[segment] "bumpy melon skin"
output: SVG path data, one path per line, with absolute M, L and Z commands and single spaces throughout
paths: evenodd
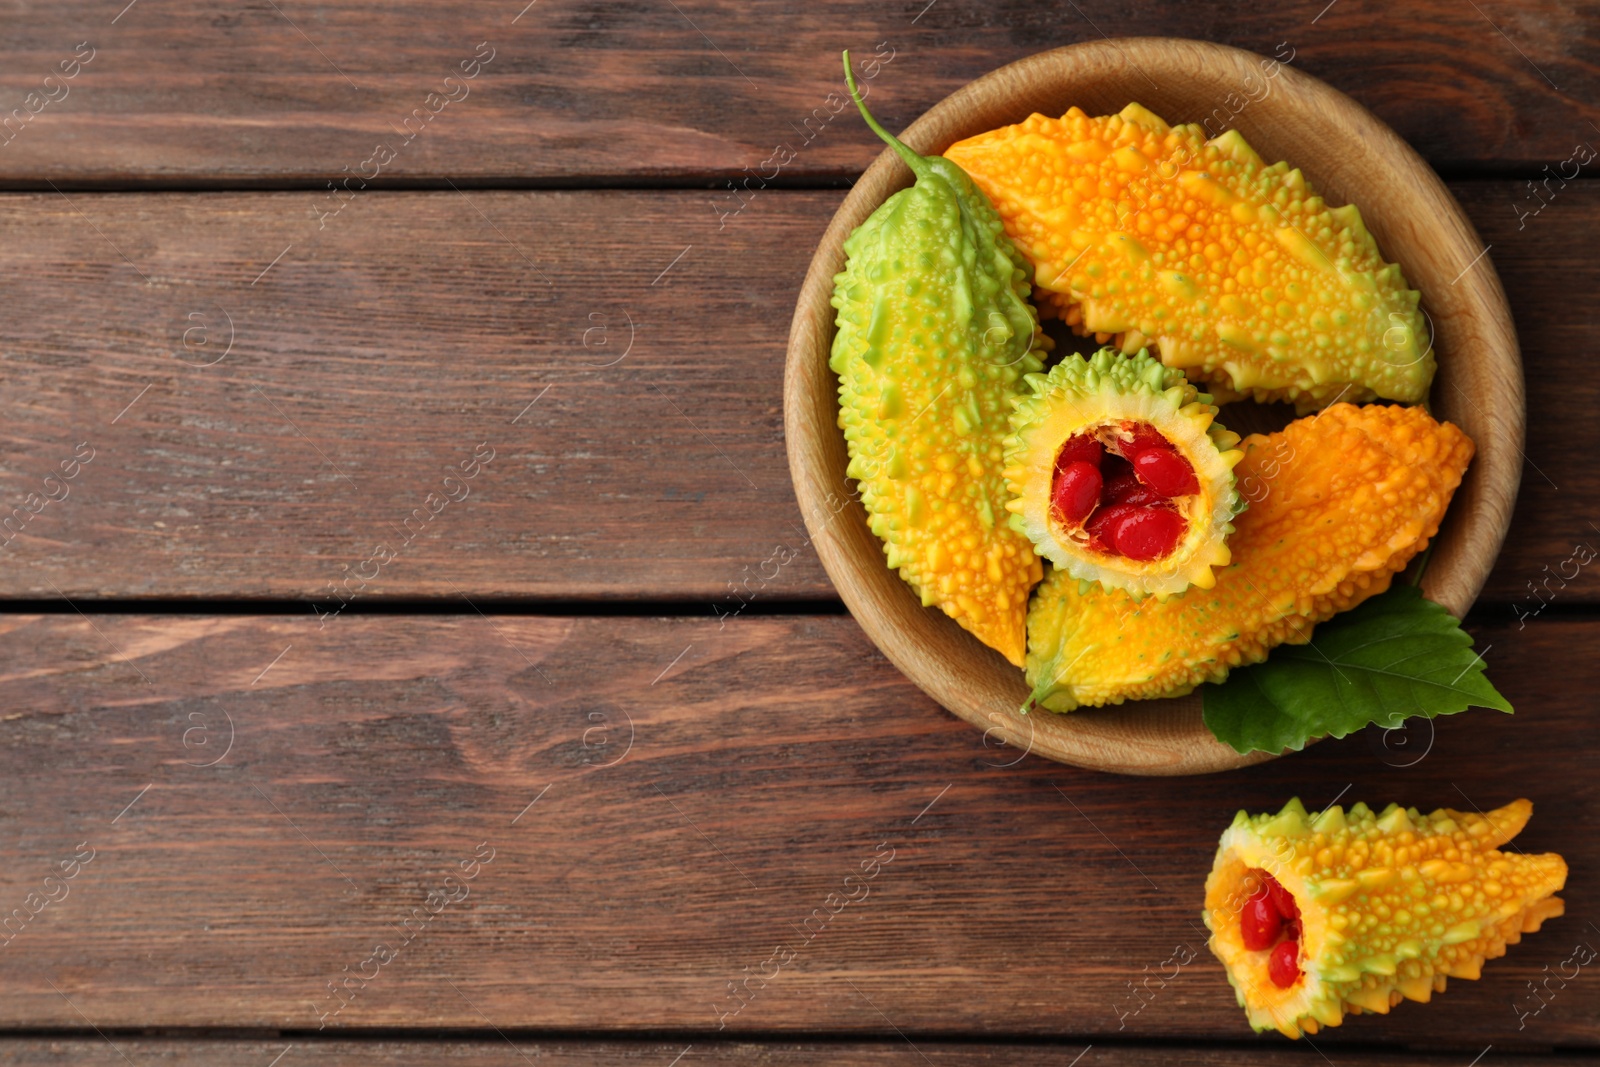
M 1025 121 L 959 142 L 946 151 L 993 201 L 1019 249 L 1035 263 L 1042 310 L 1050 301 L 1079 332 L 1123 336 L 1125 351 L 1153 344 L 1163 362 L 1213 384 L 1221 402 L 1244 394 L 1261 401 L 1288 400 L 1304 412 L 1335 402 L 1386 398 L 1414 404 L 1426 398 L 1435 363 L 1417 301 L 1397 265 L 1386 263 L 1354 204 L 1331 209 L 1286 162 L 1267 166 L 1235 130 L 1209 141 L 1199 125 L 1171 126 L 1135 103 L 1118 115 L 1092 118 L 1075 107 L 1059 120 L 1035 114 Z
M 1378 814 L 1361 804 L 1309 814 L 1297 798 L 1276 815 L 1239 812 L 1221 839 L 1206 889 L 1204 920 L 1212 934 L 1209 947 L 1222 963 L 1254 1030 L 1275 1029 L 1291 1038 L 1341 1024 L 1345 1013 L 1387 1012 L 1404 998 L 1426 1003 L 1453 977 L 1477 980 L 1484 962 L 1504 955 L 1506 947 L 1565 911 L 1563 902 L 1552 895 L 1564 887 L 1568 867 L 1560 855 L 1497 851 L 1528 822 L 1533 805 L 1523 798 L 1485 815 L 1441 809 L 1427 815 L 1392 804 Z M 1251 869 L 1265 870 L 1293 895 L 1301 913 L 1300 964 L 1305 976 L 1287 990 L 1277 987 L 1267 974 L 1268 950 L 1250 951 L 1242 942 L 1238 913 L 1253 889 L 1245 877 Z
M 1191 587 L 1210 588 L 1216 583 L 1212 568 L 1225 566 L 1230 558 L 1225 538 L 1233 531 L 1232 520 L 1243 504 L 1234 487 L 1233 468 L 1244 454 L 1235 447 L 1241 439 L 1215 421 L 1217 409 L 1178 372 L 1142 353 L 1129 357 L 1105 348 L 1086 361 L 1069 355 L 1047 373 L 1027 376 L 1032 395 L 1017 398 L 1010 421 L 1013 432 L 1006 440 L 1006 481 L 1014 498 L 1007 503 L 1012 527 L 1028 537 L 1039 553 L 1066 574 L 1140 597 L 1153 594 L 1163 599 Z M 1164 435 L 1195 470 L 1200 491 L 1183 500 L 1180 511 L 1189 522 L 1183 539 L 1167 557 L 1145 563 L 1095 551 L 1068 531 L 1053 516 L 1051 498 L 1056 456 L 1066 439 L 1080 433 L 1107 432 L 1124 420 L 1148 424 Z
M 926 160 L 915 185 L 893 195 L 846 240 L 847 268 L 835 277 L 836 336 L 829 365 L 840 378 L 840 421 L 851 455 L 848 474 L 857 480 L 872 531 L 884 542 L 888 565 L 919 591 L 924 606 L 936 605 L 1019 667 L 1024 662 L 1026 602 L 1043 569 L 1030 543 L 1006 523 L 1003 445 L 1011 402 L 1025 374 L 1038 372 L 1049 344 L 1028 301 L 1030 270 L 1009 241 L 993 208 L 956 165 L 938 157 Z
M 1229 544 L 1233 559 L 1210 590 L 1195 588 L 1163 602 L 1087 585 L 1054 568 L 1036 591 L 1028 619 L 1027 675 L 1035 703 L 1055 711 L 1185 694 L 1201 683 L 1223 681 L 1232 667 L 1260 662 L 1278 643 L 1307 643 L 1315 625 L 1386 590 L 1391 580 L 1432 538 L 1473 453 L 1472 443 L 1455 425 L 1435 421 L 1423 408 L 1339 404 L 1297 421 L 1279 433 L 1246 437 L 1235 476 L 1250 507 L 1236 518 Z

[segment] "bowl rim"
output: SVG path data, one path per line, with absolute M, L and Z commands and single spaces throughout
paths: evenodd
M 1401 262 L 1409 284 L 1421 291 L 1439 355 L 1430 408 L 1469 432 L 1478 450 L 1434 540 L 1422 591 L 1460 618 L 1470 608 L 1494 564 L 1509 527 L 1521 473 L 1525 409 L 1520 353 L 1506 297 L 1482 241 L 1441 179 L 1400 136 L 1351 98 L 1300 70 L 1235 47 L 1180 38 L 1142 37 L 1083 42 L 1041 52 L 993 70 L 939 101 L 899 135 L 903 142 L 924 155 L 942 151 L 957 139 L 1025 119 L 1040 96 L 1070 103 L 1108 90 L 1085 91 L 1073 82 L 1141 77 L 1162 92 L 1150 73 L 1236 85 L 1271 62 L 1279 83 L 1280 133 L 1244 107 L 1237 127 L 1265 159 L 1291 158 L 1331 203 L 1361 201 L 1364 220 L 1391 262 Z M 845 445 L 837 423 L 837 379 L 826 366 L 834 331 L 833 275 L 844 266 L 843 241 L 888 195 L 911 184 L 911 174 L 886 147 L 844 198 L 817 247 L 796 300 L 785 364 L 784 426 L 791 477 L 810 541 L 841 598 L 875 645 L 912 681 L 948 710 L 985 731 L 983 736 L 1075 766 L 1138 775 L 1211 773 L 1260 763 L 1281 754 L 1237 752 L 1213 738 L 1200 721 L 1198 695 L 1056 714 L 1015 714 L 1027 689 L 1022 673 L 935 608 L 924 609 L 909 585 L 888 569 L 852 482 L 844 475 Z M 1385 183 L 1413 212 L 1346 192 Z M 1350 158 L 1323 159 L 1310 149 L 1332 135 Z M 1309 146 L 1299 157 L 1272 148 L 1287 141 Z M 1138 100 L 1177 124 L 1143 93 Z

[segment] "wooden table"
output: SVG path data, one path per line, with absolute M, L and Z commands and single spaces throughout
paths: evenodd
M 0 1061 L 24 1064 L 554 1063 L 1005 1064 L 1543 1063 L 1600 1049 L 1600 979 L 1590 969 L 1534 1002 L 1528 990 L 1585 941 L 1600 946 L 1600 792 L 1592 758 L 1600 671 L 1600 578 L 1565 561 L 1600 541 L 1595 361 L 1600 182 L 1543 180 L 1600 136 L 1594 2 L 999 3 L 608 3 L 109 0 L 10 6 L 0 18 L 0 256 L 7 336 L 0 360 L 0 484 L 7 521 L 0 578 L 0 913 L 15 915 L 0 955 Z M 830 108 L 841 46 L 881 57 L 870 100 L 891 129 L 988 69 L 1049 46 L 1139 33 L 1204 37 L 1283 57 L 1351 94 L 1400 131 L 1450 182 L 1491 249 L 1519 320 L 1529 381 L 1528 463 L 1511 540 L 1468 623 L 1517 716 L 1475 711 L 1401 734 L 1357 736 L 1243 772 L 1198 780 L 1138 780 L 1078 771 L 994 746 L 918 693 L 862 638 L 811 552 L 788 482 L 780 420 L 783 347 L 797 283 L 843 188 L 879 151 L 860 121 Z M 1356 1019 L 1302 1044 L 1251 1033 L 1204 941 L 1199 898 L 1217 835 L 1238 808 L 1275 808 L 1290 798 L 1486 808 L 1525 794 L 1538 809 L 1519 845 L 1569 858 L 1568 914 L 1432 1004 Z

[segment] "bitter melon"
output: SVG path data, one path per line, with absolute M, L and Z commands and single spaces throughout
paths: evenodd
M 1386 398 L 1414 404 L 1426 398 L 1435 363 L 1417 302 L 1398 265 L 1386 263 L 1354 204 L 1331 209 L 1286 162 L 1267 166 L 1235 129 L 1208 141 L 1200 125 L 1172 126 L 1136 103 L 1116 115 L 1092 118 L 1075 107 L 1058 120 L 1040 115 L 957 143 L 946 152 L 993 201 L 1018 248 L 1036 265 L 1039 295 L 1080 332 L 1122 336 L 1125 352 L 1151 344 L 1163 362 L 1211 384 L 1220 401 L 1247 395 L 1261 401 L 1290 400 L 1303 412 L 1335 402 Z
M 846 78 L 866 123 L 899 154 L 917 177 L 914 185 L 891 196 L 844 243 L 848 264 L 835 278 L 836 335 L 829 364 L 839 378 L 840 417 L 850 455 L 848 475 L 857 479 L 871 529 L 885 544 L 888 565 L 919 591 L 924 606 L 936 605 L 1019 667 L 1023 665 L 1027 596 L 1043 571 L 1030 543 L 1008 525 L 1002 451 L 1011 401 L 1026 374 L 1040 370 L 1048 343 L 1028 302 L 1030 270 L 1006 237 L 995 210 L 958 167 L 946 159 L 919 157 L 875 122 L 857 94 L 846 56 Z
M 1239 813 L 1222 836 L 1205 890 L 1204 920 L 1212 933 L 1208 944 L 1223 965 L 1252 1026 L 1258 1031 L 1275 1029 L 1292 1038 L 1342 1023 L 1345 1013 L 1386 1012 L 1406 998 L 1425 1003 L 1453 977 L 1478 979 L 1482 965 L 1565 909 L 1556 894 L 1565 884 L 1568 867 L 1560 855 L 1498 851 L 1526 825 L 1533 808 L 1524 798 L 1484 815 L 1441 809 L 1427 815 L 1392 804 L 1378 814 L 1361 804 L 1309 814 L 1297 798 L 1276 815 Z
M 1194 588 L 1165 602 L 1090 585 L 1054 568 L 1037 590 L 1029 615 L 1027 674 L 1035 702 L 1053 710 L 1183 694 L 1204 682 L 1221 682 L 1232 667 L 1259 662 L 1279 643 L 1307 643 L 1314 625 L 1387 589 L 1391 579 L 1432 538 L 1471 457 L 1473 443 L 1454 425 L 1435 421 L 1423 408 L 1339 404 L 1297 421 L 1278 434 L 1246 437 L 1235 476 L 1250 506 L 1236 518 L 1229 544 L 1233 560 L 1210 589 Z
M 1073 577 L 1140 596 L 1180 594 L 1192 584 L 1205 589 L 1215 584 L 1212 568 L 1230 562 L 1226 539 L 1239 506 L 1232 469 L 1242 456 L 1238 436 L 1215 422 L 1217 409 L 1176 371 L 1141 353 L 1129 358 L 1106 348 L 1087 360 L 1068 355 L 1047 374 L 1026 377 L 1033 394 L 1017 400 L 1006 445 L 1006 479 L 1014 497 L 1008 504 L 1013 527 L 1028 536 L 1041 555 Z

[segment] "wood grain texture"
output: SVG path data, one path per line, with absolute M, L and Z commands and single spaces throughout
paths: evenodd
M 913 184 L 910 169 L 887 148 L 847 196 L 818 247 L 799 295 L 789 338 L 785 382 L 785 431 L 795 491 L 816 551 L 851 613 L 891 660 L 951 712 L 1015 745 L 1030 741 L 1038 752 L 1077 766 L 1137 774 L 1197 774 L 1259 762 L 1265 755 L 1241 756 L 1215 739 L 1202 722 L 1196 697 L 1139 702 L 1111 716 L 1048 717 L 1025 724 L 1011 713 L 1030 699 L 1024 674 L 943 613 L 924 610 L 920 596 L 884 565 L 883 548 L 859 502 L 849 502 L 849 458 L 840 429 L 839 380 L 828 364 L 835 336 L 834 279 L 845 266 L 844 240 L 894 193 Z M 1364 204 L 1363 220 L 1388 257 L 1405 264 L 1409 282 L 1430 297 L 1438 363 L 1432 401 L 1439 416 L 1460 425 L 1477 446 L 1473 462 L 1435 538 L 1423 593 L 1460 617 L 1468 611 L 1494 563 L 1510 522 L 1522 466 L 1524 411 L 1520 355 L 1506 299 L 1477 235 L 1441 181 L 1409 147 L 1364 109 L 1320 81 L 1286 69 L 1276 72 L 1277 88 L 1241 118 L 1240 131 L 1265 160 L 1294 159 L 1311 185 L 1332 202 Z M 1103 113 L 1136 94 L 1158 114 L 1193 114 L 1234 85 L 1258 83 L 1265 59 L 1235 49 L 1161 37 L 1077 45 L 1034 56 L 985 76 L 935 106 L 904 132 L 912 151 L 941 154 L 953 143 L 1079 101 L 1090 113 Z M 1368 338 L 1382 351 L 1383 337 Z
M 791 492 L 780 422 L 784 336 L 807 260 L 842 197 L 829 191 L 764 193 L 724 232 L 695 192 L 503 193 L 471 192 L 364 194 L 319 230 L 309 194 L 13 195 L 0 197 L 0 295 L 13 310 L 0 369 L 0 519 L 51 491 L 43 480 L 86 441 L 96 455 L 65 488 L 69 495 L 0 531 L 0 597 L 319 597 L 325 611 L 338 604 L 328 591 L 389 538 L 481 441 L 498 451 L 466 501 L 448 504 L 360 596 L 367 599 L 440 596 L 699 600 L 722 615 L 751 600 L 832 598 Z M 1564 564 L 1580 541 L 1600 548 L 1600 477 L 1587 413 L 1600 408 L 1600 387 L 1589 363 L 1597 322 L 1579 295 L 1600 285 L 1591 245 L 1600 228 L 1600 189 L 1573 182 L 1519 229 L 1520 184 L 1475 181 L 1452 186 L 1487 243 L 1511 300 L 1528 368 L 1528 461 L 1510 540 L 1482 597 L 1527 616 L 1541 604 L 1527 584 L 1550 582 L 1539 598 L 1558 605 L 1600 600 L 1598 569 Z
M 1352 739 L 1214 781 L 1128 783 L 1000 749 L 917 693 L 845 617 L 749 617 L 744 602 L 833 598 L 789 489 L 779 415 L 783 338 L 806 261 L 843 195 L 775 186 L 853 180 L 880 150 L 866 129 L 831 112 L 839 48 L 895 50 L 871 86 L 879 116 L 896 129 L 972 78 L 1026 54 L 1107 34 L 1186 34 L 1273 53 L 1351 93 L 1447 173 L 1529 173 L 1568 158 L 1596 119 L 1595 3 L 1189 5 L 974 3 L 456 3 L 17 2 L 0 13 L 0 187 L 68 192 L 0 197 L 0 292 L 9 313 L 0 364 L 0 599 L 68 596 L 91 614 L 0 619 L 0 920 L 0 1060 L 24 1064 L 567 1063 L 1056 1063 L 1158 1065 L 1325 1063 L 1311 1048 L 1251 1037 L 1193 922 L 1210 844 L 1237 806 L 1274 807 L 1290 794 L 1490 805 L 1525 791 L 1540 807 L 1520 845 L 1568 853 L 1572 912 L 1433 1004 L 1351 1022 L 1318 1042 L 1340 1064 L 1465 1064 L 1574 1062 L 1519 1052 L 1597 1044 L 1600 999 L 1581 979 L 1517 1029 L 1526 983 L 1566 957 L 1595 915 L 1597 790 L 1573 756 L 1590 742 L 1600 627 L 1563 620 L 1560 606 L 1600 601 L 1594 568 L 1552 579 L 1600 517 L 1591 430 L 1594 257 L 1600 195 L 1576 182 L 1519 226 L 1536 193 L 1508 181 L 1455 184 L 1511 295 L 1529 368 L 1529 464 L 1511 542 L 1485 592 L 1492 674 L 1523 711 L 1513 720 L 1476 711 L 1415 734 Z M 96 613 L 97 597 L 314 598 L 317 605 L 465 595 L 488 611 L 500 599 L 704 601 L 716 619 L 409 617 L 147 617 Z M 394 150 L 375 185 L 457 183 L 462 192 L 342 195 L 325 186 L 368 167 L 378 144 Z M 882 842 L 897 851 L 860 899 L 807 938 L 816 916 Z M 802 951 L 734 1017 L 726 991 L 788 938 Z M 401 949 L 339 1014 L 328 984 L 361 969 L 379 938 Z M 297 194 L 89 195 L 80 188 L 304 186 Z M 1178 945 L 1201 954 L 1135 1016 L 1133 991 Z M 692 186 L 679 192 L 494 194 L 473 187 L 588 184 Z M 466 95 L 443 80 L 481 50 L 494 50 Z M 84 40 L 95 50 L 60 100 L 60 66 Z M 476 478 L 448 483 L 481 442 L 495 451 Z M 95 857 L 66 884 L 54 877 L 81 842 Z M 757 176 L 780 143 L 798 151 L 774 180 Z M 460 889 L 480 842 L 495 856 Z M 559 1027 L 614 1039 L 528 1038 Z M 1454 1051 L 1416 1057 L 1395 1042 Z
M 789 1031 L 1236 1040 L 1250 1035 L 1199 928 L 1198 901 L 1217 837 L 1238 808 L 1275 809 L 1288 799 L 1487 808 L 1524 794 L 1537 808 L 1517 847 L 1566 855 L 1570 913 L 1430 1004 L 1348 1021 L 1318 1046 L 1448 1040 L 1457 1048 L 1593 1045 L 1600 1030 L 1600 983 L 1573 979 L 1518 1030 L 1526 984 L 1588 939 L 1600 869 L 1600 784 L 1570 756 L 1591 740 L 1600 661 L 1570 652 L 1600 642 L 1600 623 L 1489 627 L 1476 635 L 1517 716 L 1473 711 L 1400 736 L 1351 738 L 1249 770 L 1200 779 L 1138 781 L 1070 769 L 990 743 L 919 694 L 843 616 L 734 620 L 484 617 L 457 618 L 340 618 L 320 631 L 308 619 L 130 616 L 5 618 L 0 626 L 0 914 L 11 914 L 81 845 L 94 851 L 60 900 L 45 907 L 0 948 L 0 1027 L 251 1027 L 313 1031 L 335 1004 L 326 984 L 367 973 L 328 1028 L 404 1027 L 654 1029 L 756 1034 Z M 460 867 L 484 842 L 493 855 L 462 888 Z M 742 1010 L 726 985 L 760 973 Z M 385 967 L 367 963 L 379 942 L 397 951 Z M 1179 947 L 1196 955 L 1172 976 Z
M 741 181 L 782 143 L 799 151 L 783 179 L 849 178 L 876 156 L 878 146 L 858 121 L 834 121 L 828 94 L 841 90 L 837 56 L 843 46 L 869 55 L 880 41 L 892 57 L 876 105 L 885 124 L 897 129 L 960 85 L 1041 49 L 1103 38 L 1160 35 L 1210 39 L 1269 55 L 1278 50 L 1371 108 L 1438 167 L 1540 166 L 1568 158 L 1574 143 L 1590 138 L 1600 67 L 1588 29 L 1600 13 L 1594 2 L 1465 5 L 1436 0 L 1371 5 L 1305 0 L 1253 8 L 1217 0 L 1181 5 L 1100 4 L 1058 8 L 1022 1 L 922 0 L 868 6 L 837 0 L 801 5 L 704 0 L 674 6 L 645 3 L 406 2 L 385 6 L 382 19 L 357 0 L 245 5 L 206 0 L 184 4 L 78 2 L 12 5 L 0 21 L 0 115 L 23 111 L 0 155 L 0 180 L 11 182 L 187 183 L 322 182 L 358 172 L 380 142 L 398 151 L 378 180 L 577 181 L 606 178 Z M 43 82 L 85 40 L 95 49 L 92 61 L 66 84 Z M 476 54 L 484 41 L 494 56 L 465 90 L 441 82 Z M 407 141 L 403 122 L 424 105 L 439 109 L 426 132 Z M 425 105 L 429 92 L 456 93 L 458 103 Z M 33 91 L 61 97 L 41 106 Z
M 764 302 L 788 298 L 805 258 L 777 252 L 811 244 L 827 195 L 706 245 L 701 198 L 687 194 L 443 193 L 362 196 L 319 231 L 307 194 L 29 195 L 2 201 L 7 297 L 22 301 L 4 356 L 4 515 L 36 493 L 68 494 L 16 519 L 5 574 L 30 595 L 320 595 L 355 570 L 369 580 L 360 596 L 549 594 L 570 597 L 725 595 L 730 582 L 775 589 L 790 576 L 760 566 L 778 540 L 803 540 L 781 454 L 781 317 Z M 94 457 L 63 490 L 44 481 L 82 442 Z M 495 456 L 462 492 L 459 466 L 483 443 Z M 374 576 L 373 554 L 380 541 L 399 555 Z
M 619 1064 L 659 1067 L 757 1063 L 781 1067 L 913 1067 L 922 1064 L 977 1065 L 981 1067 L 1062 1067 L 1092 1048 L 1081 1064 L 1096 1067 L 1295 1067 L 1311 1063 L 1316 1054 L 1308 1047 L 1136 1047 L 1102 1044 L 1025 1045 L 940 1042 L 891 1036 L 877 1041 L 720 1041 L 697 1035 L 683 1040 L 515 1040 L 490 1035 L 475 1041 L 448 1038 L 427 1041 L 391 1039 L 309 1040 L 298 1034 L 275 1039 L 228 1040 L 127 1037 L 0 1040 L 0 1056 L 16 1067 L 38 1067 L 161 1063 L 173 1067 L 272 1067 L 273 1057 L 284 1053 L 283 1067 L 307 1063 L 336 1067 L 378 1062 L 403 1067 L 443 1064 L 453 1067 L 523 1067 L 530 1062 L 560 1067 L 614 1067 Z M 1351 1067 L 1461 1067 L 1466 1062 L 1459 1054 L 1340 1050 L 1339 1064 Z M 1567 1067 L 1593 1060 L 1571 1056 L 1494 1054 L 1491 1067 Z
M 1487 244 L 1513 309 L 1524 359 L 1528 423 L 1522 480 L 1507 544 L 1481 596 L 1482 601 L 1508 603 L 1505 613 L 1528 624 L 1543 613 L 1545 605 L 1591 603 L 1600 598 L 1600 573 L 1581 560 L 1593 560 L 1600 543 L 1600 510 L 1587 502 L 1600 494 L 1600 463 L 1592 459 L 1584 442 L 1595 439 L 1584 412 L 1600 410 L 1600 378 L 1584 369 L 1582 353 L 1591 349 L 1598 324 L 1593 312 L 1573 304 L 1572 296 L 1600 283 L 1600 266 L 1582 252 L 1591 211 L 1600 225 L 1600 190 L 1578 182 L 1561 189 L 1558 181 L 1534 195 L 1523 182 L 1505 188 L 1496 183 L 1458 183 L 1454 188 Z M 1547 197 L 1546 206 L 1538 210 L 1539 197 Z

